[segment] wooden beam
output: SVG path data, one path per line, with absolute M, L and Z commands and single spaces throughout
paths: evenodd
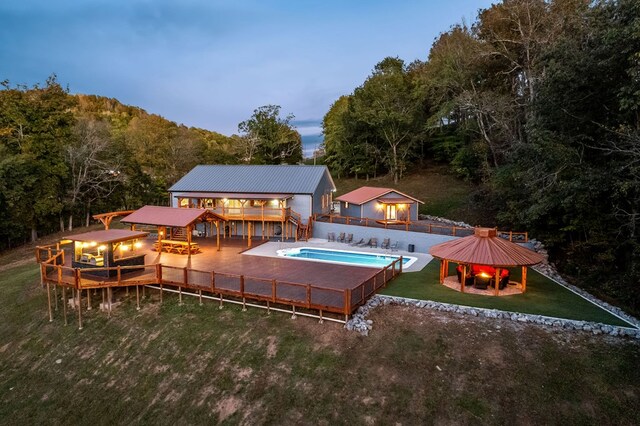
M 525 293 L 526 291 L 527 277 L 527 273 L 528 269 L 526 266 L 522 266 L 522 274 L 521 285 L 522 293 Z
M 461 286 L 461 292 L 463 293 L 465 292 L 465 288 L 467 271 L 467 265 L 463 263 L 462 267 Z

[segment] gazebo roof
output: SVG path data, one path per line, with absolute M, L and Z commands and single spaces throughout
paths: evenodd
M 498 237 L 495 229 L 485 228 L 476 228 L 474 235 L 445 242 L 431 247 L 429 253 L 434 257 L 460 263 L 486 265 L 506 267 L 515 266 L 528 266 L 537 264 L 543 261 L 543 257 L 538 253 L 514 243 Z
M 121 220 L 122 223 L 138 224 L 159 226 L 178 227 L 185 227 L 192 224 L 204 216 L 219 216 L 204 209 L 178 208 L 158 206 L 153 206 L 147 205 L 135 211 Z
M 109 230 L 102 230 L 73 235 L 64 237 L 64 238 L 72 241 L 85 242 L 110 243 L 124 241 L 137 238 L 142 238 L 147 236 L 148 232 L 124 230 L 125 229 L 111 229 Z

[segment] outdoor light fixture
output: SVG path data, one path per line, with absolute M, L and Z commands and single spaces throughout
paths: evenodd
M 97 242 L 93 241 L 94 242 L 90 242 L 89 245 L 90 247 L 94 247 L 97 246 Z
M 121 246 L 120 244 L 120 250 L 122 251 L 126 251 L 130 248 L 126 245 L 122 244 Z
M 222 201 L 222 202 L 226 204 L 228 200 L 227 198 L 223 198 Z
M 272 205 L 277 207 L 279 203 L 279 200 L 275 199 L 273 200 L 272 201 Z
M 140 248 L 142 245 L 142 243 L 138 241 L 134 243 L 134 247 L 136 248 Z
M 106 245 L 101 245 L 98 247 L 98 251 L 102 251 L 106 250 Z

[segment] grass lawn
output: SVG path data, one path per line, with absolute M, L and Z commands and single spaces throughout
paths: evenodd
M 433 164 L 408 175 L 397 184 L 394 183 L 392 177 L 384 176 L 367 180 L 350 178 L 346 179 L 334 179 L 337 189 L 335 197 L 363 186 L 376 186 L 394 188 L 413 196 L 425 202 L 425 204 L 420 206 L 420 213 L 446 217 L 450 219 L 467 221 L 471 223 L 476 223 L 477 219 L 469 205 L 469 196 L 474 190 L 473 186 L 453 176 L 448 170 L 448 166 Z
M 307 318 L 290 319 L 288 315 L 253 309 L 243 312 L 235 304 L 218 311 L 217 303 L 207 302 L 202 307 L 191 297 L 180 307 L 175 296 L 167 294 L 162 305 L 154 294 L 137 312 L 134 299 L 125 299 L 110 319 L 96 309 L 84 314 L 86 327 L 79 332 L 74 321 L 65 328 L 59 315 L 50 325 L 46 311 L 46 293 L 39 287 L 37 266 L 29 263 L 0 271 L 0 421 L 7 425 L 36 424 L 422 424 L 426 423 L 571 424 L 637 424 L 640 419 L 640 347 L 638 342 L 580 333 L 568 333 L 514 322 L 484 319 L 398 307 L 383 307 L 371 314 L 375 327 L 368 338 L 344 330 L 339 324 L 318 322 Z
M 493 308 L 502 310 L 550 316 L 570 319 L 592 321 L 614 325 L 629 326 L 630 325 L 530 268 L 527 277 L 527 289 L 526 294 L 496 297 L 465 293 L 461 293 L 439 284 L 439 261 L 434 259 L 422 271 L 402 274 L 380 293 L 390 295 L 485 308 Z M 512 271 L 511 280 L 520 281 L 520 268 Z M 454 276 L 456 264 L 451 263 L 449 273 Z

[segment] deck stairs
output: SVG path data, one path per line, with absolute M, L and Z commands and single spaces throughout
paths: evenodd
M 296 228 L 297 236 L 298 241 L 308 241 L 312 234 L 312 218 L 311 216 L 306 224 L 302 223 L 301 215 L 297 213 L 292 211 L 289 217 L 289 222 L 293 224 Z
M 183 241 L 187 241 L 187 236 L 186 229 L 184 228 L 173 228 L 172 230 L 172 234 L 171 239 L 174 240 Z

